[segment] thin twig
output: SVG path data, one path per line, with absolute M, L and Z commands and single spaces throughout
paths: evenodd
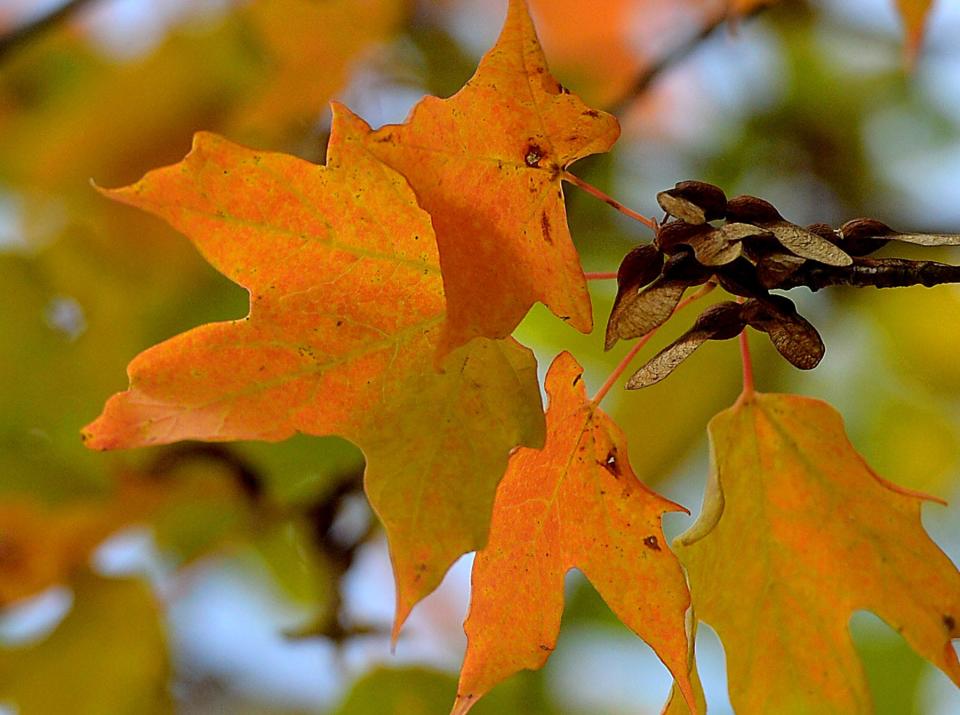
M 18 27 L 0 37 L 0 61 L 19 46 L 67 19 L 93 0 L 68 0 L 44 14 Z
M 562 172 L 562 178 L 572 183 L 593 196 L 606 203 L 613 208 L 627 216 L 644 224 L 653 230 L 657 229 L 657 222 L 627 207 L 592 185 L 567 171 Z
M 598 405 L 610 390 L 626 369 L 640 350 L 654 337 L 660 326 L 658 326 L 640 338 L 613 371 L 605 382 L 597 392 L 591 401 L 593 405 Z M 706 283 L 696 292 L 678 303 L 672 312 L 671 317 L 691 303 L 705 296 L 715 288 L 716 284 L 711 281 Z
M 607 110 L 616 115 L 621 115 L 633 100 L 645 92 L 660 75 L 689 56 L 727 21 L 729 14 L 726 2 L 709 18 L 697 33 L 685 39 L 660 58 L 643 68 L 625 94 Z M 765 6 L 759 6 L 748 12 L 737 16 L 737 19 L 749 19 L 763 10 Z

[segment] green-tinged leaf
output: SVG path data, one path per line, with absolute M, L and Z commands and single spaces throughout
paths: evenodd
M 56 713 L 79 715 L 163 715 L 173 712 L 168 689 L 169 666 L 164 635 L 157 603 L 147 586 L 140 581 L 103 579 L 89 574 L 75 583 L 73 608 L 63 621 L 45 640 L 22 649 L 0 650 L 0 702 L 15 703 L 19 715 L 51 715 Z
M 738 712 L 819 713 L 866 713 L 872 710 L 867 684 L 847 626 L 852 612 L 863 609 L 874 612 L 900 633 L 912 647 L 960 685 L 960 663 L 950 641 L 960 635 L 960 573 L 924 531 L 919 517 L 923 496 L 894 486 L 875 474 L 848 442 L 839 415 L 823 402 L 794 396 L 759 394 L 718 415 L 710 424 L 714 468 L 699 521 L 677 540 L 678 555 L 687 568 L 696 615 L 716 629 L 727 656 L 731 703 Z

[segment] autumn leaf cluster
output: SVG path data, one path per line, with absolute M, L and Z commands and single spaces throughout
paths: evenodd
M 334 103 L 325 164 L 242 146 L 211 132 L 196 133 L 188 156 L 123 188 L 98 188 L 101 195 L 155 215 L 186 236 L 207 262 L 250 296 L 247 317 L 195 326 L 142 352 L 128 365 L 129 387 L 108 400 L 101 415 L 82 430 L 91 450 L 117 450 L 181 442 L 281 441 L 300 435 L 345 437 L 364 453 L 363 489 L 387 536 L 396 588 L 394 643 L 415 606 L 437 588 L 456 559 L 475 551 L 465 654 L 453 711 L 464 714 L 497 685 L 521 670 L 541 668 L 557 646 L 567 571 L 579 569 L 622 623 L 651 646 L 676 682 L 666 712 L 705 711 L 694 649 L 698 621 L 715 629 L 727 654 L 731 703 L 741 712 L 870 712 L 871 697 L 846 624 L 854 611 L 874 611 L 960 687 L 960 666 L 952 641 L 960 635 L 960 573 L 922 528 L 919 508 L 932 497 L 882 479 L 853 448 L 838 414 L 823 401 L 754 391 L 749 378 L 737 403 L 710 421 L 711 471 L 699 519 L 671 545 L 663 530 L 663 514 L 690 511 L 641 482 L 630 462 L 627 435 L 599 406 L 621 373 L 590 396 L 580 361 L 561 349 L 545 372 L 545 410 L 534 352 L 512 336 L 535 303 L 600 345 L 587 279 L 569 225 L 563 185 L 571 182 L 596 192 L 569 168 L 579 160 L 611 150 L 620 135 L 619 120 L 568 91 L 551 73 L 525 0 L 510 0 L 502 31 L 467 83 L 448 99 L 426 96 L 403 123 L 374 128 L 344 104 Z M 846 233 L 877 248 L 887 241 L 955 246 L 952 236 L 846 224 L 836 235 L 797 226 L 785 218 L 724 198 L 718 214 L 687 182 L 659 195 L 667 220 L 655 223 L 653 240 L 626 254 L 606 327 L 605 347 L 636 339 L 638 350 L 679 310 L 719 286 L 740 299 L 708 306 L 690 328 L 633 374 L 628 388 L 658 383 L 706 341 L 764 331 L 779 354 L 798 367 L 811 369 L 825 354 L 819 334 L 776 289 L 841 283 L 839 268 L 906 270 L 903 265 L 844 251 Z M 181 496 L 131 479 L 108 509 L 86 505 L 49 513 L 29 502 L 0 505 L 21 532 L 54 522 L 61 542 L 37 546 L 28 580 L 0 579 L 2 602 L 11 602 L 50 584 L 119 525 L 155 517 Z M 314 60 L 255 2 L 250 19 L 276 46 L 275 73 L 224 126 L 250 138 L 284 130 L 343 79 L 336 63 L 308 95 L 292 89 Z M 240 520 L 264 516 L 259 491 L 228 458 L 224 464 L 239 481 L 214 498 L 236 501 Z M 374 21 L 340 34 L 342 57 L 384 33 L 396 18 L 380 7 Z M 617 69 L 597 93 L 604 105 L 627 86 L 616 46 L 594 59 Z M 912 52 L 916 53 L 927 4 L 901 3 Z M 357 17 L 333 3 L 329 23 Z M 764 3 L 734 3 L 731 10 L 747 15 Z M 334 570 L 345 571 L 352 557 L 348 549 Z M 562 8 L 544 5 L 545 22 Z M 144 661 L 154 675 L 164 664 Z

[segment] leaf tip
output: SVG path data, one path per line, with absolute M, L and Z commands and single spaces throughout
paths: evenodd
M 477 698 L 471 693 L 464 695 L 458 693 L 453 706 L 449 715 L 465 715 L 470 711 L 477 700 Z

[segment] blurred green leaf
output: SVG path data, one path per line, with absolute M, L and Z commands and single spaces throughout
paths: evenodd
M 0 651 L 0 702 L 15 702 L 20 715 L 50 715 L 54 713 L 70 713 L 75 715 L 160 715 L 173 712 L 167 686 L 169 671 L 165 638 L 157 604 L 148 587 L 140 581 L 106 579 L 88 574 L 75 583 L 73 610 L 45 641 L 21 649 Z

